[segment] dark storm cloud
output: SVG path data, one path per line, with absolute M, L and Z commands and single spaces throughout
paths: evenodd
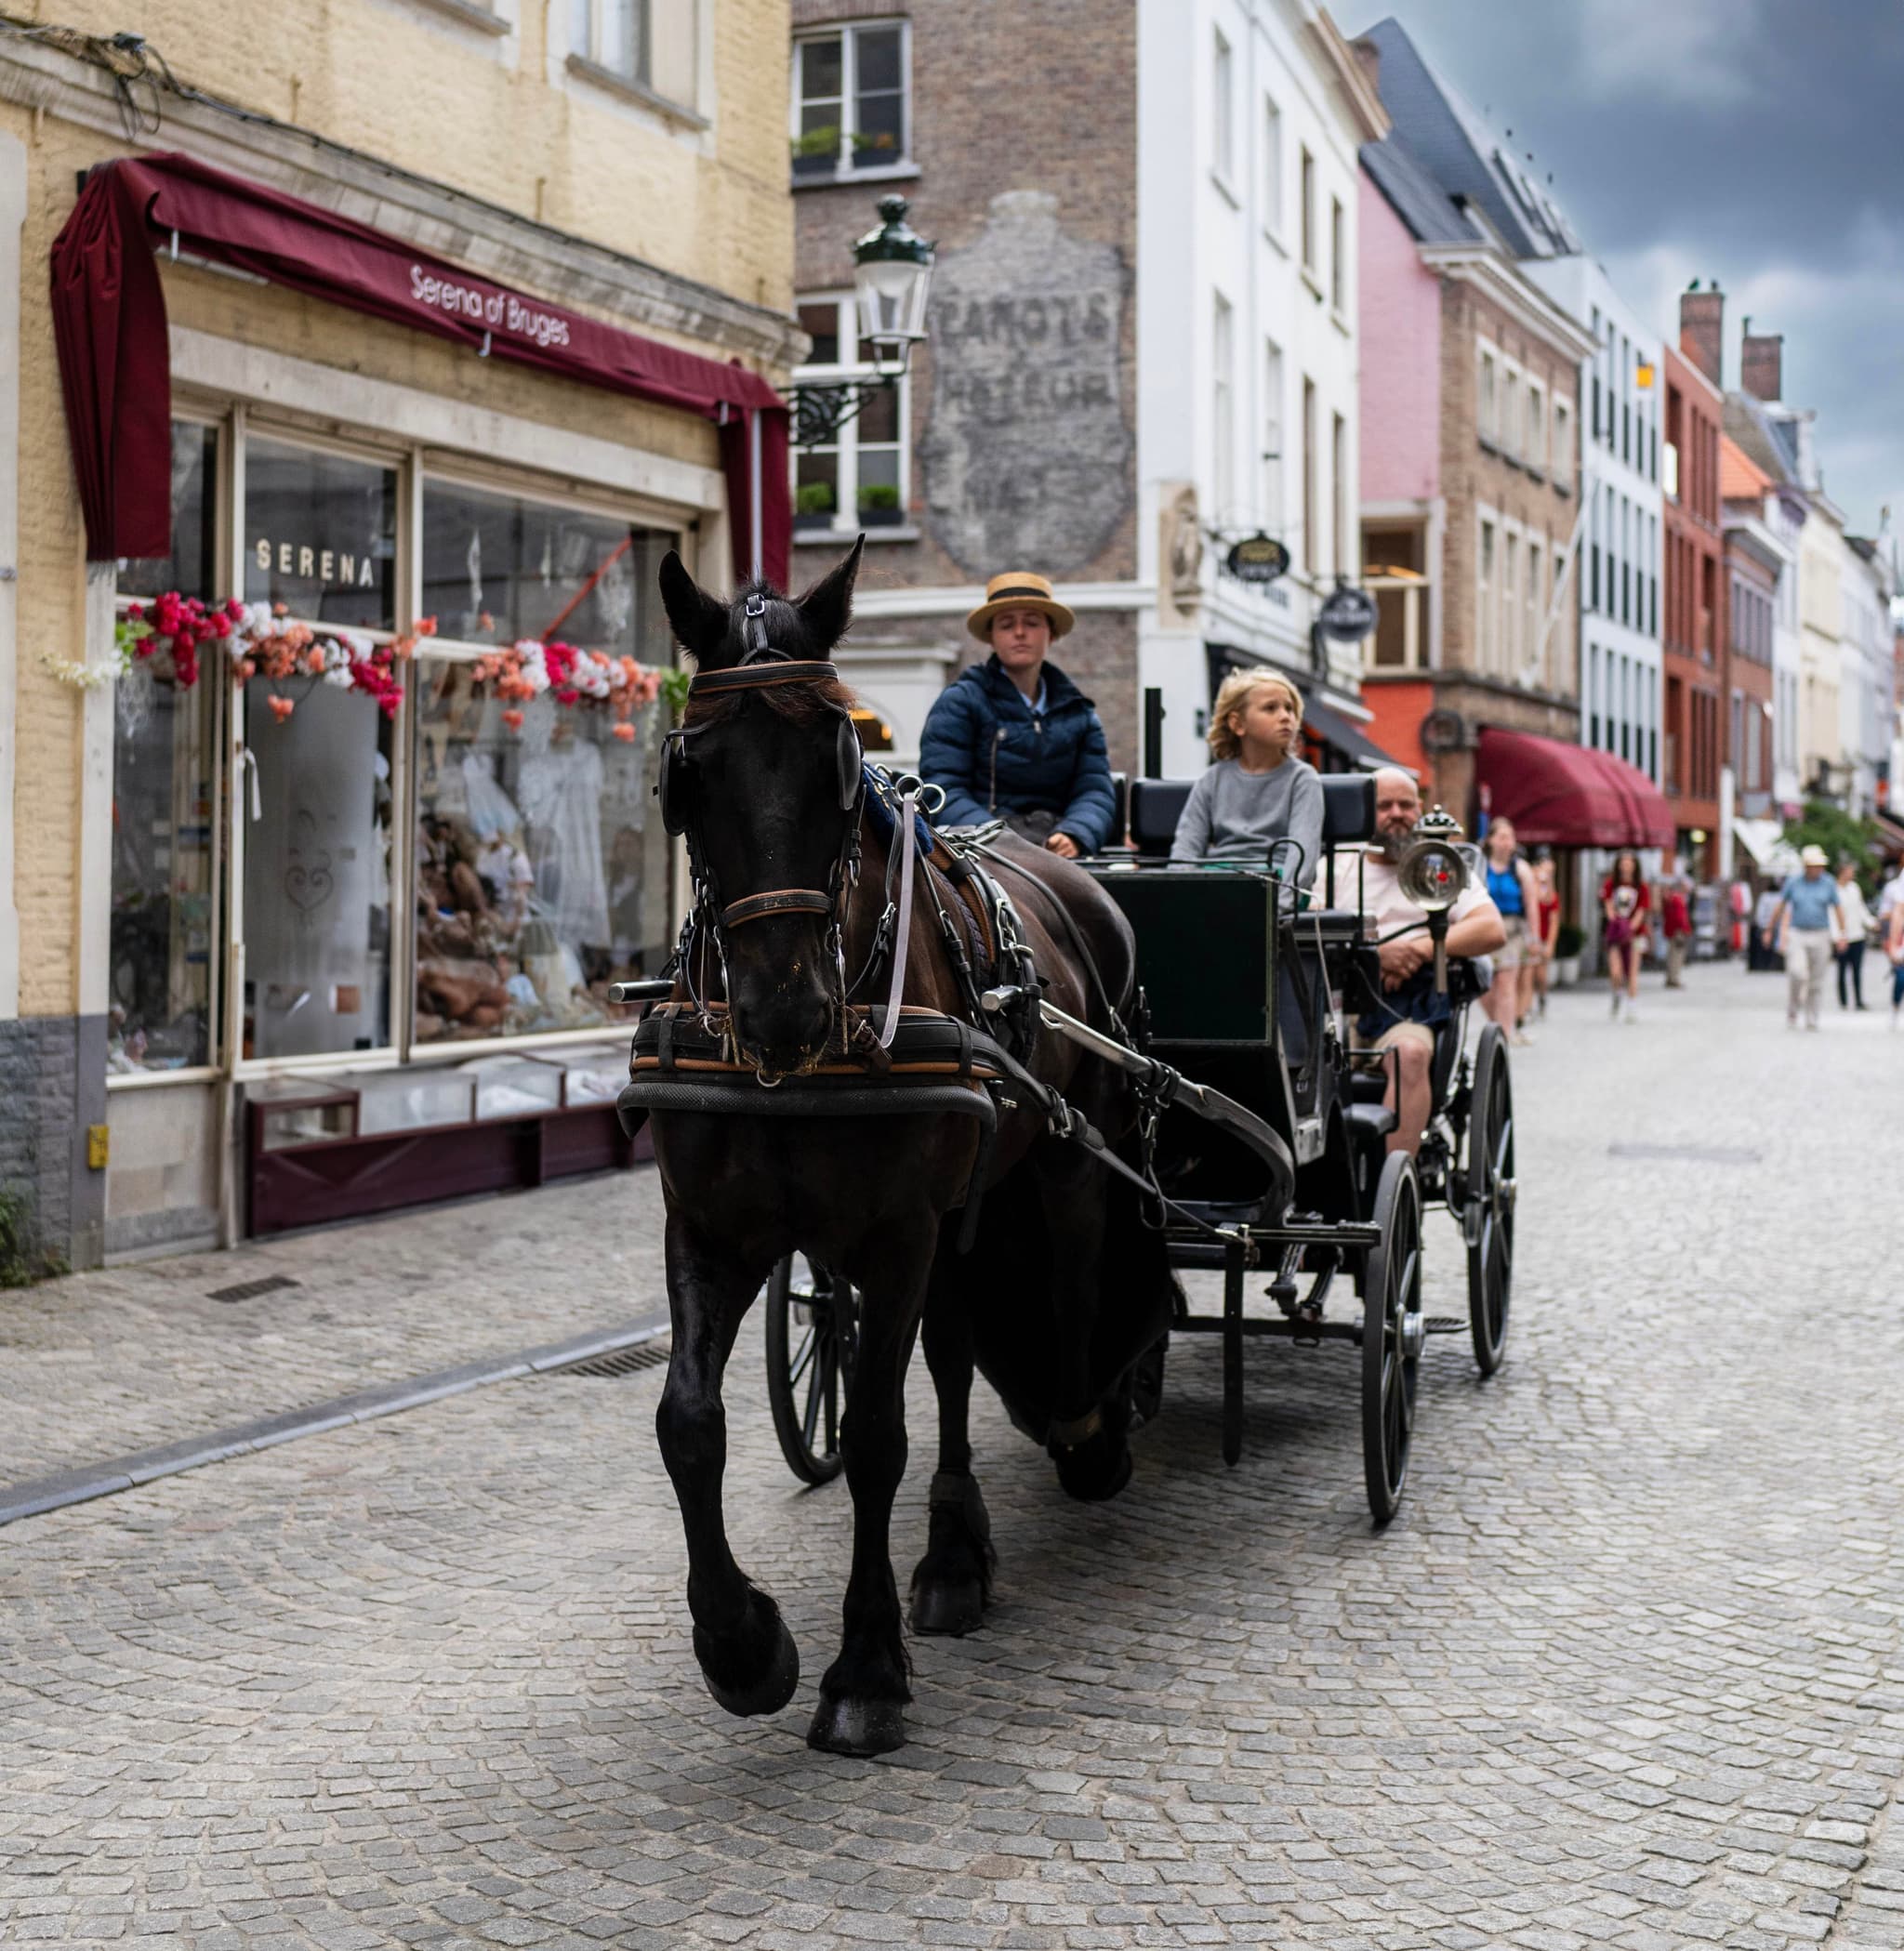
M 1718 278 L 1727 294 L 1726 381 L 1736 385 L 1739 321 L 1785 335 L 1785 393 L 1792 402 L 1815 406 L 1827 489 L 1858 532 L 1871 533 L 1888 500 L 1904 521 L 1904 10 L 1896 0 L 1396 0 L 1391 11 L 1437 69 L 1532 164 L 1624 293 L 1665 336 L 1676 337 L 1676 295 L 1694 278 Z M 1359 29 L 1382 15 L 1347 16 Z

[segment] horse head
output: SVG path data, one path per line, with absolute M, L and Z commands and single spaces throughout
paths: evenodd
M 714 935 L 725 971 L 730 1026 L 738 1049 L 766 1079 L 810 1070 L 820 1061 L 844 1012 L 841 933 L 857 852 L 862 764 L 850 696 L 826 661 L 849 625 L 863 537 L 839 565 L 795 601 L 756 580 L 725 602 L 702 589 L 671 550 L 659 567 L 660 590 L 674 634 L 698 667 L 681 729 L 671 735 L 662 778 L 663 812 L 670 831 L 686 834 L 705 924 Z

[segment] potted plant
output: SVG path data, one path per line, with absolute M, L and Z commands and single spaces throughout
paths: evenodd
M 897 526 L 903 521 L 905 511 L 901 505 L 898 487 L 891 484 L 868 484 L 859 488 L 857 499 L 860 521 L 863 527 Z
M 1585 940 L 1579 927 L 1569 922 L 1562 922 L 1556 931 L 1554 960 L 1551 974 L 1552 985 L 1559 989 L 1577 985 L 1580 976 L 1580 958 Z
M 796 179 L 833 176 L 837 167 L 840 144 L 840 130 L 837 124 L 813 129 L 792 138 L 790 143 L 792 174 Z
M 800 483 L 795 489 L 793 526 L 797 532 L 831 528 L 836 506 L 835 491 L 832 483 L 823 481 Z
M 899 161 L 897 139 L 892 132 L 866 134 L 856 132 L 851 137 L 854 168 L 871 168 Z

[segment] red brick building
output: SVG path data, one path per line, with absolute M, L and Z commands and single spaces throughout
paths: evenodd
M 1733 778 L 1733 815 L 1752 821 L 1773 814 L 1774 718 L 1774 645 L 1779 577 L 1791 566 L 1791 554 L 1764 519 L 1773 482 L 1731 439 L 1721 436 L 1721 490 L 1725 519 L 1728 718 L 1726 753 Z
M 1696 878 L 1712 879 L 1718 876 L 1721 768 L 1726 764 L 1728 726 L 1727 626 L 1719 450 L 1725 402 L 1716 376 L 1702 370 L 1699 362 L 1716 349 L 1683 310 L 1681 348 L 1664 349 L 1666 414 L 1661 482 L 1664 497 L 1662 660 L 1663 687 L 1661 782 L 1679 831 L 1680 849 Z

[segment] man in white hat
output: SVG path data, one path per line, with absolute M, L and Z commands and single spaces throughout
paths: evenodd
M 1111 837 L 1116 803 L 1104 731 L 1091 701 L 1047 656 L 1051 642 L 1070 631 L 1076 619 L 1042 575 L 1015 570 L 991 578 L 984 602 L 967 618 L 969 632 L 992 649 L 989 658 L 966 669 L 934 702 L 922 730 L 919 771 L 946 793 L 941 822 L 947 825 L 976 825 L 998 817 L 1031 841 L 1070 859 L 1098 851 Z
M 1813 843 L 1801 850 L 1801 872 L 1789 878 L 1781 890 L 1772 924 L 1772 933 L 1785 958 L 1788 976 L 1788 1028 L 1796 1028 L 1802 1006 L 1807 1030 L 1819 1029 L 1819 1004 L 1826 973 L 1844 939 L 1839 888 L 1828 870 L 1830 860 L 1822 848 Z

